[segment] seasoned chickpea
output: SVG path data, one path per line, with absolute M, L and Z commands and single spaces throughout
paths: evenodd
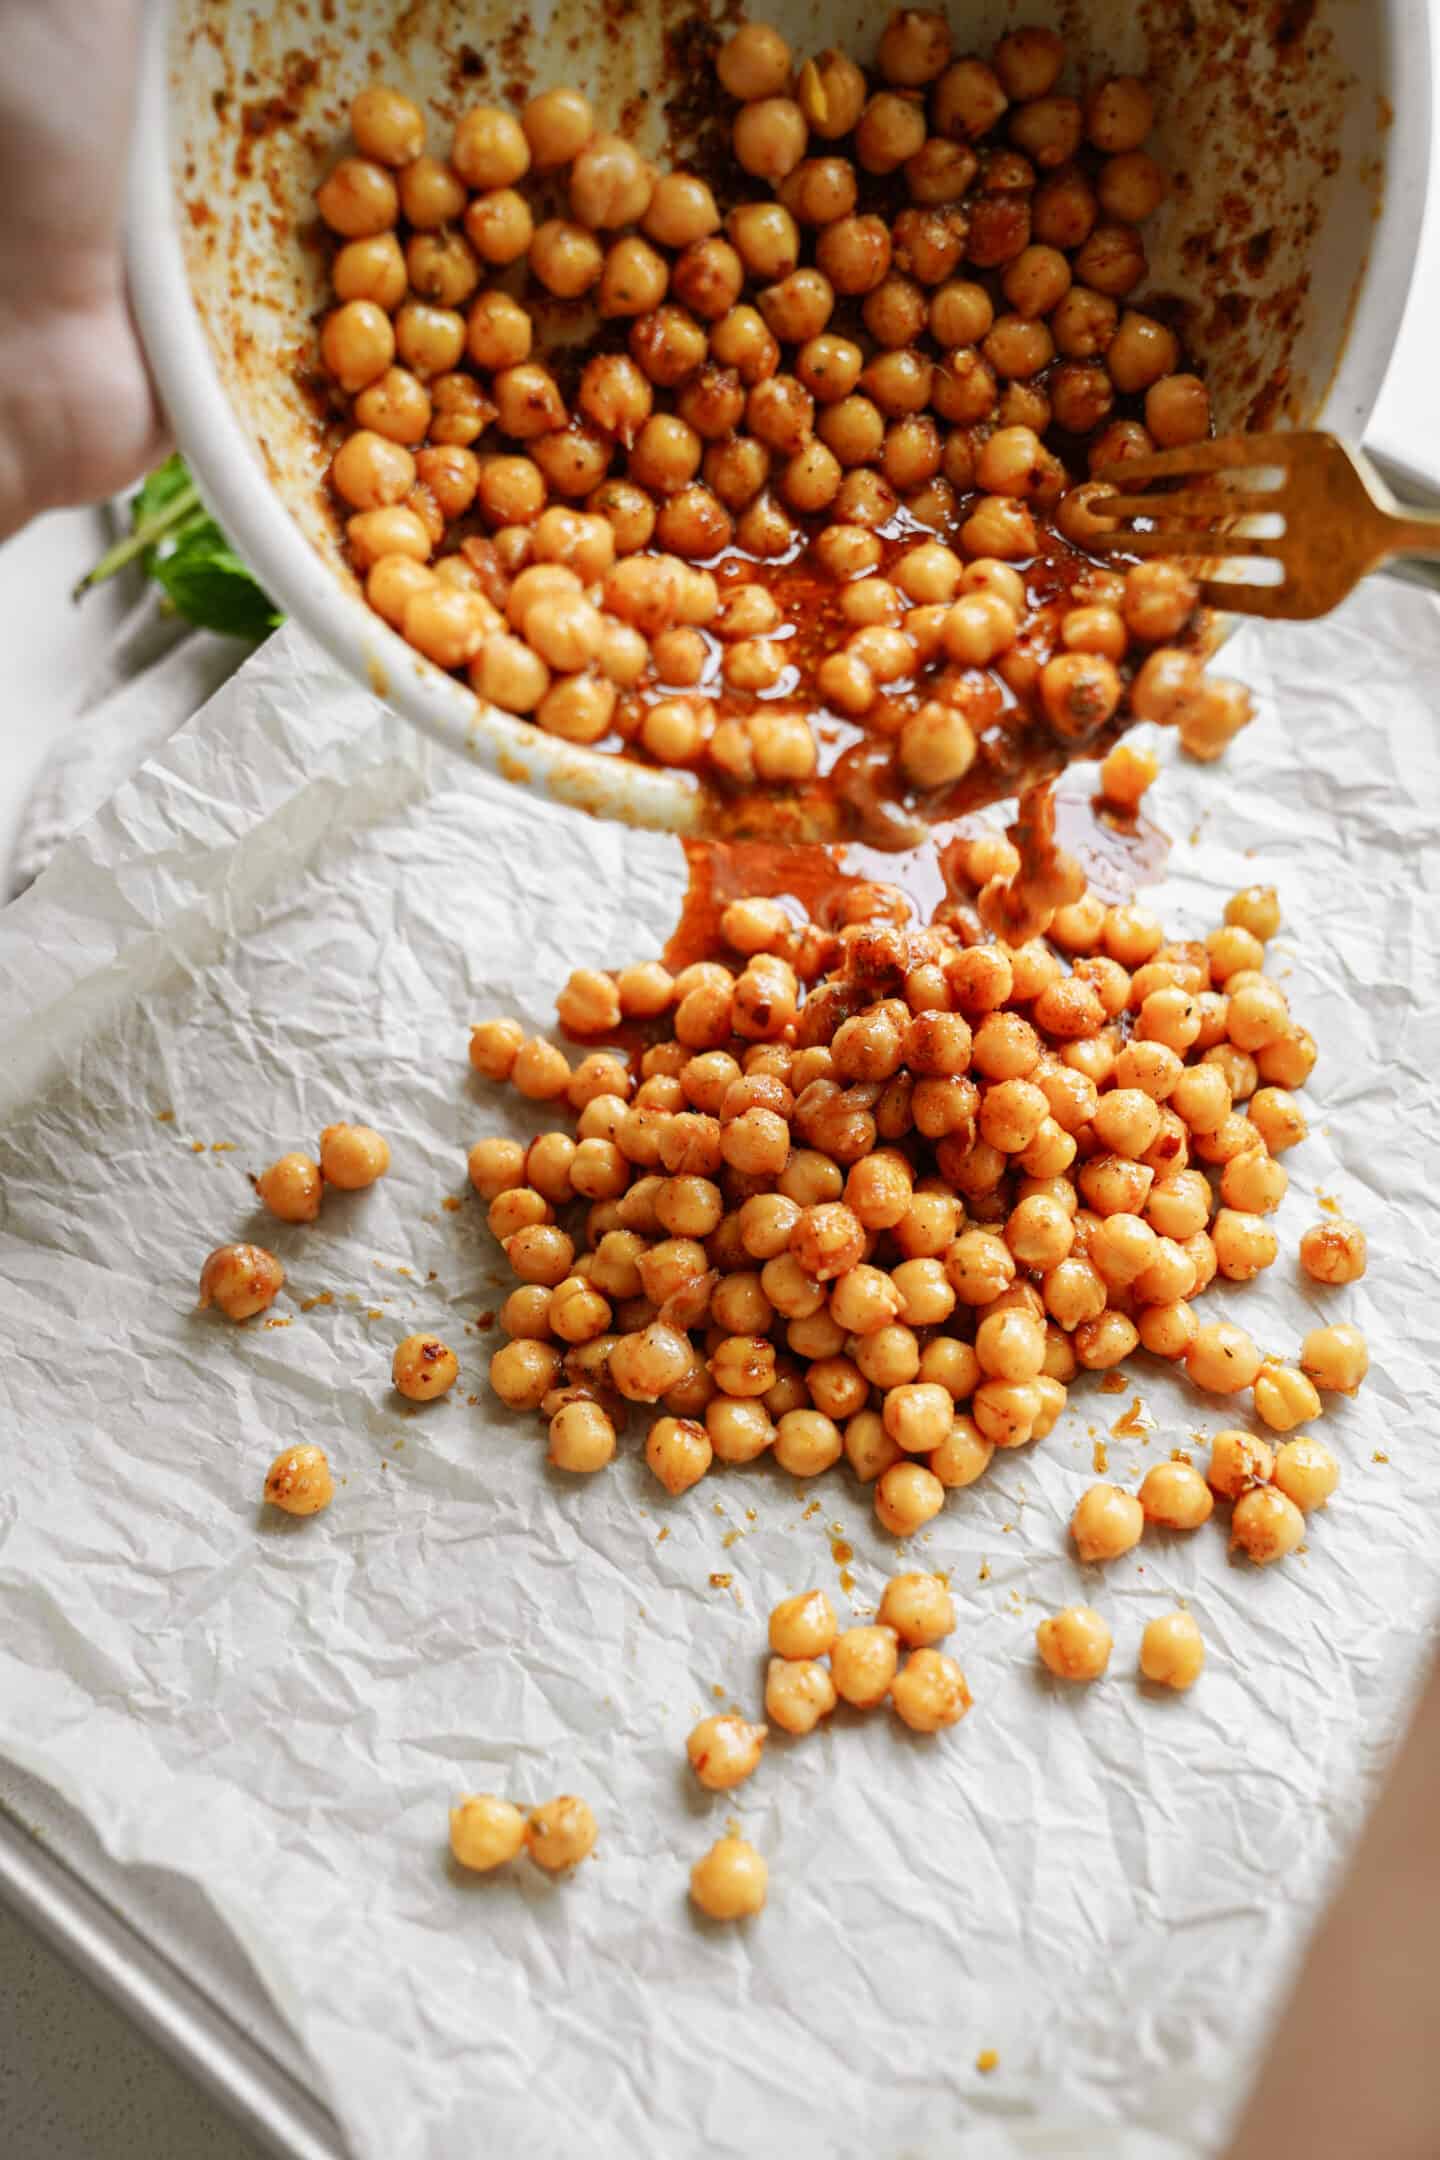
M 893 1578 L 887 1584 L 879 1607 L 878 1620 L 881 1626 L 893 1629 L 900 1642 L 912 1649 L 932 1647 L 953 1631 L 956 1624 L 955 1607 L 948 1588 L 938 1575 L 910 1571 Z
M 1132 1549 L 1141 1539 L 1145 1517 L 1141 1501 L 1111 1484 L 1102 1483 L 1091 1487 L 1083 1494 L 1072 1515 L 1070 1528 L 1080 1559 L 1086 1563 L 1107 1562 Z
M 1236 1499 L 1254 1484 L 1268 1483 L 1273 1474 L 1274 1456 L 1267 1442 L 1242 1430 L 1230 1429 L 1213 1435 L 1207 1479 L 1212 1489 L 1223 1498 Z
M 324 367 L 345 392 L 359 392 L 385 374 L 395 358 L 396 344 L 395 332 L 388 314 L 371 299 L 350 299 L 327 316 L 321 332 L 320 347 Z
M 1193 1530 L 1209 1519 L 1214 1505 L 1211 1490 L 1204 1477 L 1188 1462 L 1171 1460 L 1153 1465 L 1144 1478 L 1139 1489 L 1139 1501 L 1146 1519 L 1171 1530 Z
M 343 302 L 360 300 L 373 303 L 387 314 L 399 305 L 406 291 L 407 279 L 404 257 L 393 231 L 386 232 L 352 240 L 338 252 L 331 266 L 331 281 L 337 300 Z
M 723 1791 L 736 1787 L 758 1768 L 768 1728 L 733 1715 L 715 1715 L 701 1720 L 689 1734 L 686 1745 L 687 1757 L 699 1782 L 708 1790 Z
M 1340 1465 L 1331 1451 L 1322 1443 L 1307 1435 L 1301 1435 L 1280 1445 L 1275 1455 L 1273 1481 L 1276 1488 L 1305 1513 L 1324 1507 L 1337 1488 L 1340 1477 Z
M 1307 1274 L 1316 1281 L 1331 1286 L 1347 1284 L 1360 1279 L 1365 1273 L 1367 1257 L 1366 1233 L 1356 1224 L 1342 1217 L 1310 1226 L 1302 1236 L 1299 1249 L 1301 1264 Z
M 1107 1668 L 1113 1645 L 1113 1634 L 1101 1614 L 1086 1606 L 1072 1606 L 1042 1621 L 1036 1631 L 1037 1649 L 1044 1664 L 1055 1677 L 1076 1682 L 1090 1682 L 1102 1676 Z
M 255 1189 L 263 1205 L 281 1221 L 296 1223 L 315 1221 L 318 1216 L 323 1195 L 323 1183 L 320 1165 L 302 1153 L 289 1153 L 272 1164 L 255 1179 Z
M 241 1243 L 218 1248 L 208 1255 L 201 1269 L 198 1308 L 203 1310 L 214 1304 L 230 1320 L 239 1322 L 267 1309 L 285 1281 L 284 1270 L 277 1257 L 258 1245 Z
M 574 1795 L 563 1795 L 531 1811 L 526 1821 L 525 1840 L 529 1857 L 538 1865 L 550 1872 L 558 1872 L 579 1864 L 593 1849 L 599 1831 L 592 1810 L 584 1800 Z
M 1302 1542 L 1305 1532 L 1304 1514 L 1291 1498 L 1271 1485 L 1261 1484 L 1247 1488 L 1236 1501 L 1232 1516 L 1231 1547 L 1241 1549 L 1256 1565 L 1268 1565 L 1292 1552 Z
M 615 1428 L 610 1418 L 598 1403 L 581 1399 L 564 1404 L 549 1421 L 549 1460 L 556 1468 L 569 1473 L 587 1475 L 596 1473 L 612 1459 L 616 1445 Z
M 494 1354 L 489 1367 L 491 1388 L 508 1407 L 519 1410 L 537 1410 L 545 1396 L 555 1384 L 560 1368 L 560 1353 L 552 1344 L 532 1339 L 515 1339 Z
M 1370 1369 L 1368 1347 L 1361 1331 L 1350 1324 L 1337 1324 L 1309 1331 L 1301 1345 L 1300 1368 L 1319 1389 L 1353 1394 Z
M 317 191 L 316 203 L 327 226 L 347 239 L 370 238 L 394 227 L 399 211 L 399 199 L 394 178 L 384 165 L 370 157 L 351 157 L 340 160 Z
M 898 1667 L 898 1646 L 896 1632 L 888 1625 L 853 1627 L 840 1633 L 831 1649 L 831 1672 L 838 1695 L 857 1708 L 876 1708 L 889 1692 Z
M 1179 1691 L 1188 1690 L 1199 1677 L 1204 1661 L 1204 1648 L 1198 1627 L 1192 1615 L 1183 1609 L 1152 1618 L 1143 1632 L 1139 1661 L 1141 1673 L 1147 1681 Z
M 320 1136 L 320 1170 L 325 1181 L 343 1190 L 364 1189 L 375 1183 L 390 1167 L 390 1149 L 383 1136 L 369 1127 L 341 1123 L 325 1127 Z
M 782 1659 L 808 1660 L 824 1656 L 832 1646 L 838 1630 L 833 1607 L 823 1590 L 811 1590 L 787 1598 L 774 1608 L 769 1620 L 769 1640 L 772 1650 Z
M 891 1701 L 896 1712 L 912 1730 L 931 1734 L 957 1724 L 972 1707 L 973 1700 L 961 1666 L 946 1654 L 924 1646 L 913 1651 L 891 1684 Z
M 451 1852 L 458 1865 L 475 1872 L 489 1872 L 517 1857 L 526 1844 L 526 1817 L 514 1803 L 491 1794 L 468 1794 L 449 1810 L 449 1839 Z
M 690 1896 L 696 1907 L 710 1919 L 726 1921 L 752 1917 L 764 1908 L 769 1874 L 764 1858 L 744 1839 L 731 1835 L 718 1840 L 690 1871 Z
M 535 169 L 542 172 L 571 162 L 585 146 L 593 131 L 593 116 L 589 101 L 574 88 L 558 88 L 537 95 L 528 102 L 521 115 L 521 122 Z
M 893 1535 L 904 1538 L 913 1534 L 939 1513 L 944 1504 L 945 1488 L 935 1473 L 916 1462 L 904 1461 L 893 1464 L 880 1475 L 875 1485 L 875 1513 L 882 1526 Z
M 414 1401 L 430 1401 L 448 1392 L 458 1376 L 459 1364 L 455 1354 L 437 1337 L 421 1333 L 408 1336 L 396 1347 L 392 1360 L 392 1382 L 399 1393 Z
M 1227 1207 L 1218 1212 L 1210 1229 L 1219 1272 L 1231 1281 L 1247 1281 L 1272 1264 L 1278 1251 L 1278 1238 L 1263 1217 L 1238 1212 Z
M 833 1710 L 838 1699 L 832 1678 L 825 1665 L 809 1660 L 792 1661 L 776 1657 L 768 1665 L 764 1700 L 766 1716 L 784 1730 L 796 1735 L 808 1734 Z
M 648 1434 L 645 1449 L 645 1460 L 652 1473 L 672 1496 L 679 1496 L 707 1474 L 713 1458 L 713 1449 L 706 1427 L 691 1419 L 666 1416 L 656 1421 Z

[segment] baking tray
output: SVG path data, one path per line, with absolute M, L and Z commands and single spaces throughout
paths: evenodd
M 295 2045 L 243 1953 L 190 1885 L 157 1869 L 123 1867 L 110 1859 L 87 1826 L 50 1788 L 7 1763 L 0 1763 L 0 1901 L 75 1968 L 277 2160 L 346 2160 L 347 2149 L 331 2116 L 285 2064 Z

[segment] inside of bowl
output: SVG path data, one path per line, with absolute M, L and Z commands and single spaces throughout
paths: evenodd
M 683 163 L 687 141 L 712 105 L 709 57 L 716 35 L 703 11 L 658 0 L 617 0 L 583 11 L 540 1 L 518 15 L 500 0 L 360 0 L 339 10 L 315 0 L 175 0 L 170 43 L 173 178 L 191 285 L 224 386 L 275 485 L 308 539 L 349 579 L 326 486 L 326 398 L 315 364 L 317 323 L 327 303 L 327 246 L 314 211 L 314 190 L 345 141 L 348 102 L 365 82 L 385 78 L 410 91 L 433 117 L 433 146 L 443 148 L 456 114 L 473 102 L 519 105 L 537 90 L 571 82 L 586 90 L 603 121 L 631 134 L 662 161 Z M 1023 7 L 987 0 L 966 7 L 963 43 L 981 51 L 1018 20 L 1051 22 L 1066 38 L 1070 56 L 1061 87 L 1078 89 L 1115 70 L 1148 74 L 1159 98 L 1155 148 L 1171 175 L 1170 196 L 1146 231 L 1151 267 L 1145 290 L 1181 304 L 1187 346 L 1205 373 L 1219 430 L 1304 423 L 1320 410 L 1343 362 L 1353 306 L 1364 277 L 1386 170 L 1386 42 L 1373 9 L 1344 0 L 1287 0 L 1240 10 L 1229 0 L 1031 0 Z M 758 11 L 805 53 L 837 44 L 865 62 L 872 58 L 879 18 L 856 0 L 772 0 Z M 1348 373 L 1350 403 L 1373 397 L 1380 376 L 1371 360 Z

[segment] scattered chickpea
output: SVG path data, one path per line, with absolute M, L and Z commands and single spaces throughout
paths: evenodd
M 255 1181 L 257 1195 L 269 1211 L 281 1221 L 292 1223 L 311 1222 L 318 1218 L 323 1194 L 323 1183 L 320 1164 L 299 1153 L 289 1153 L 270 1165 Z
M 598 1826 L 592 1810 L 583 1799 L 573 1795 L 563 1795 L 531 1811 L 525 1822 L 524 1840 L 530 1859 L 548 1872 L 559 1872 L 577 1865 L 592 1852 L 598 1833 Z
M 1305 1533 L 1304 1515 L 1294 1501 L 1270 1484 L 1257 1484 L 1247 1488 L 1236 1501 L 1232 1515 L 1231 1546 L 1242 1550 L 1256 1565 L 1267 1565 L 1289 1554 L 1301 1543 Z
M 1369 1353 L 1365 1338 L 1359 1328 L 1343 1323 L 1313 1330 L 1305 1337 L 1300 1354 L 1300 1370 L 1321 1390 L 1353 1394 L 1369 1370 Z
M 885 1625 L 857 1626 L 840 1633 L 831 1649 L 831 1672 L 838 1695 L 856 1708 L 877 1708 L 889 1692 L 898 1668 L 897 1636 L 893 1628 Z
M 745 1839 L 727 1835 L 716 1842 L 693 1866 L 690 1875 L 690 1897 L 706 1918 L 727 1921 L 751 1917 L 759 1913 L 765 1905 L 769 1873 L 763 1857 Z
M 972 1707 L 973 1699 L 963 1671 L 955 1660 L 934 1648 L 924 1647 L 912 1650 L 903 1667 L 895 1674 L 890 1691 L 892 1705 L 904 1723 L 917 1732 L 932 1734 L 957 1724 Z
M 768 1730 L 765 1725 L 752 1723 L 733 1715 L 715 1715 L 701 1720 L 692 1730 L 686 1742 L 688 1760 L 699 1782 L 710 1791 L 730 1790 L 744 1781 L 758 1768 Z
M 1182 1692 L 1194 1685 L 1203 1667 L 1204 1647 L 1198 1626 L 1191 1614 L 1182 1609 L 1154 1617 L 1143 1632 L 1140 1654 L 1140 1671 L 1147 1681 Z
M 838 1630 L 834 1611 L 826 1592 L 813 1590 L 787 1598 L 774 1608 L 769 1620 L 769 1644 L 778 1657 L 789 1660 L 811 1660 L 824 1656 L 833 1646 Z
M 1367 1243 L 1365 1233 L 1357 1224 L 1344 1218 L 1335 1218 L 1310 1227 L 1302 1235 L 1299 1248 L 1301 1264 L 1307 1274 L 1316 1281 L 1331 1286 L 1347 1284 L 1360 1279 L 1366 1271 Z
M 1089 1488 L 1077 1504 L 1071 1519 L 1071 1533 L 1081 1560 L 1087 1563 L 1106 1562 L 1119 1557 L 1138 1543 L 1143 1531 L 1145 1516 L 1141 1501 L 1111 1485 L 1102 1483 Z
M 518 1857 L 526 1844 L 526 1819 L 522 1811 L 510 1801 L 491 1794 L 467 1794 L 449 1811 L 449 1837 L 451 1853 L 459 1866 L 478 1872 L 488 1872 Z
M 1089 1682 L 1100 1678 L 1107 1668 L 1113 1646 L 1113 1634 L 1100 1613 L 1087 1606 L 1073 1606 L 1041 1621 L 1036 1630 L 1037 1649 L 1044 1664 L 1056 1678 L 1078 1682 Z
M 334 1495 L 334 1484 L 327 1457 L 319 1445 L 305 1444 L 290 1447 L 277 1454 L 267 1471 L 264 1489 L 265 1500 L 289 1514 L 305 1516 L 320 1512 L 329 1505 Z
M 1146 1520 L 1171 1530 L 1193 1530 L 1210 1518 L 1214 1504 L 1211 1490 L 1204 1477 L 1189 1462 L 1171 1461 L 1154 1464 L 1141 1482 L 1139 1500 Z
M 932 1647 L 953 1631 L 956 1621 L 954 1604 L 946 1584 L 937 1575 L 912 1572 L 894 1577 L 887 1583 L 878 1612 L 879 1624 L 893 1629 L 902 1644 L 911 1649 Z
M 387 1172 L 390 1162 L 390 1146 L 374 1128 L 341 1123 L 325 1127 L 320 1136 L 320 1171 L 325 1181 L 343 1190 L 366 1189 Z
M 284 1269 L 275 1254 L 254 1244 L 237 1243 L 219 1248 L 209 1253 L 201 1269 L 199 1288 L 199 1310 L 215 1305 L 229 1319 L 238 1323 L 268 1308 L 285 1281 Z
M 458 1377 L 459 1364 L 454 1352 L 437 1337 L 421 1333 L 408 1336 L 397 1346 L 392 1359 L 392 1382 L 401 1394 L 414 1401 L 430 1401 L 447 1393 Z

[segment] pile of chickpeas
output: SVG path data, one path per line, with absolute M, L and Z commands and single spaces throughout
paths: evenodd
M 771 1457 L 798 1479 L 847 1461 L 892 1535 L 914 1535 L 1004 1450 L 1041 1440 L 1056 1425 L 1076 1373 L 1115 1367 L 1142 1349 L 1171 1363 L 1206 1395 L 1249 1398 L 1258 1428 L 1289 1436 L 1322 1415 L 1324 1394 L 1354 1393 L 1369 1366 L 1363 1335 L 1344 1323 L 1313 1329 L 1293 1363 L 1263 1354 L 1243 1327 L 1204 1317 L 1199 1301 L 1211 1280 L 1251 1281 L 1279 1255 L 1271 1217 L 1288 1187 L 1282 1156 L 1307 1133 L 1298 1099 L 1316 1050 L 1263 961 L 1280 916 L 1272 889 L 1238 892 L 1208 938 L 1173 942 L 1150 910 L 1084 898 L 1053 911 L 1046 935 L 1015 945 L 984 939 L 977 901 L 1017 869 L 1010 842 L 989 835 L 963 845 L 976 902 L 950 901 L 922 928 L 898 888 L 862 882 L 841 892 L 834 928 L 797 923 L 776 900 L 735 899 L 720 918 L 727 955 L 671 973 L 661 962 L 573 973 L 556 1003 L 565 1030 L 584 1041 L 643 1026 L 652 1039 L 633 1061 L 602 1047 L 578 1057 L 502 1018 L 473 1028 L 471 1065 L 532 1101 L 564 1105 L 568 1122 L 531 1140 L 480 1139 L 469 1152 L 469 1175 L 518 1283 L 498 1315 L 509 1342 L 490 1358 L 490 1384 L 503 1403 L 545 1419 L 551 1463 L 577 1475 L 603 1470 L 632 1405 L 646 1421 L 645 1462 L 668 1493 L 680 1495 L 721 1465 Z M 1298 1437 L 1274 1457 L 1256 1433 L 1239 1482 L 1212 1467 L 1210 1484 L 1235 1500 L 1234 1542 L 1260 1561 L 1299 1543 L 1303 1512 L 1333 1490 L 1333 1457 Z M 1209 1514 L 1205 1482 L 1176 1463 L 1153 1471 L 1139 1499 L 1101 1486 L 1076 1511 L 1081 1557 L 1108 1559 L 1134 1545 L 1145 1523 Z M 1365 1269 L 1364 1233 L 1339 1219 L 1307 1232 L 1299 1261 L 1317 1283 L 1353 1282 Z
M 715 57 L 730 176 L 719 194 L 698 171 L 659 171 L 569 88 L 461 113 L 444 158 L 427 151 L 424 115 L 398 89 L 368 87 L 351 108 L 354 145 L 318 189 L 318 208 L 338 242 L 320 356 L 352 430 L 332 457 L 349 554 L 372 606 L 429 660 L 465 675 L 480 697 L 571 743 L 605 745 L 733 787 L 805 788 L 861 729 L 882 746 L 881 791 L 936 800 L 968 773 L 986 730 L 1012 730 L 1018 706 L 1079 749 L 1122 714 L 1175 725 L 1190 753 L 1213 758 L 1251 714 L 1244 688 L 1204 678 L 1196 652 L 1198 588 L 1172 563 L 1105 569 L 1084 552 L 1107 527 L 1097 468 L 1209 433 L 1209 398 L 1165 320 L 1130 303 L 1147 272 L 1142 226 L 1166 193 L 1165 173 L 1144 147 L 1155 105 L 1144 81 L 1115 76 L 1080 97 L 1059 91 L 1065 44 L 1050 29 L 1016 28 L 985 59 L 955 56 L 943 14 L 906 8 L 891 15 L 868 73 L 834 48 L 800 60 L 775 29 L 742 23 Z M 536 321 L 553 322 L 561 306 L 567 344 L 587 324 L 583 364 L 542 350 Z M 813 637 L 814 596 L 771 574 L 800 561 L 826 596 L 825 635 Z

